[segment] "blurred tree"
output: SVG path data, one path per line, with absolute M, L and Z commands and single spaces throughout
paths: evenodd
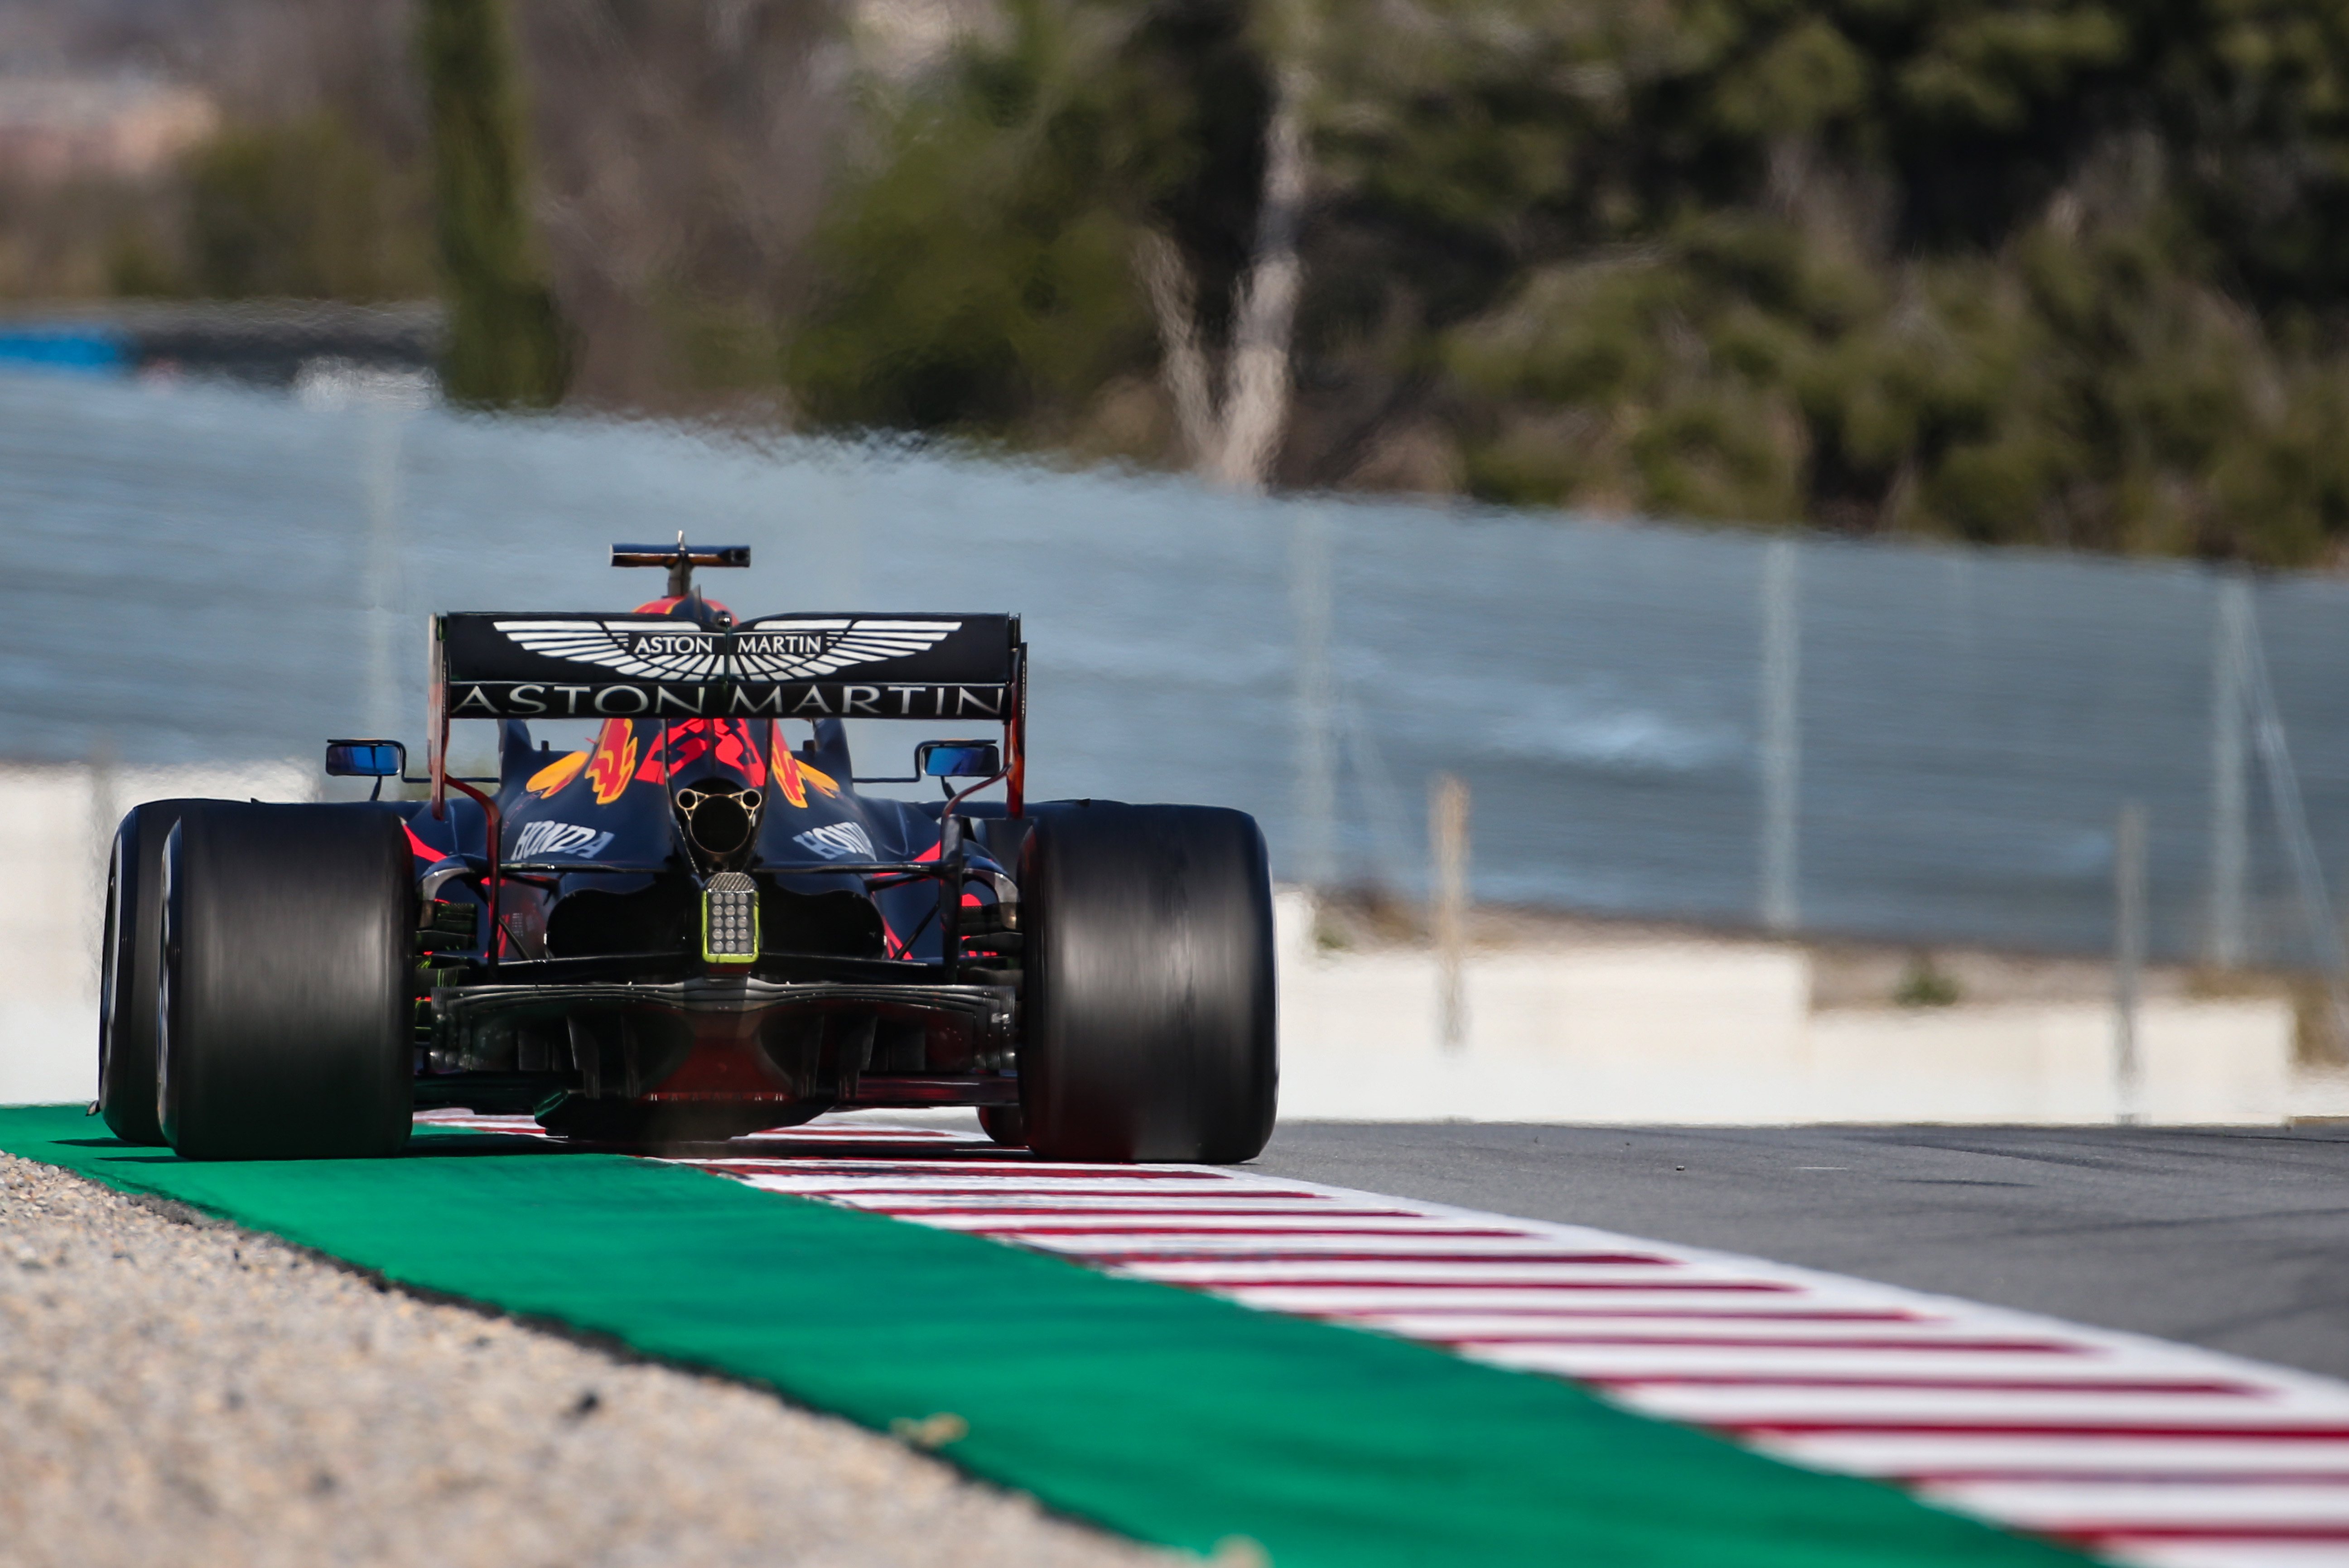
M 1453 435 L 1470 487 L 1493 498 L 2112 548 L 2307 561 L 2349 530 L 2349 464 L 2336 462 L 2349 319 L 2343 197 L 2349 192 L 2349 13 L 2237 0 L 2147 7 L 1954 0 L 1930 7 L 1858 0 L 1556 7 L 1502 0 L 1422 0 L 1340 36 L 1326 159 L 1340 193 L 1319 243 L 1394 257 L 1387 290 L 1407 294 L 1418 327 L 1349 360 L 1340 379 L 1423 387 L 1420 408 Z M 1376 300 L 1319 301 L 1324 348 L 1361 333 Z
M 1190 265 L 1166 228 L 1147 222 L 1136 240 L 1136 265 L 1156 324 L 1163 381 L 1189 460 L 1208 480 L 1231 489 L 1261 490 L 1287 431 L 1293 389 L 1292 360 L 1298 305 L 1303 283 L 1299 233 L 1311 183 L 1306 118 L 1313 86 L 1314 19 L 1308 0 L 1280 0 L 1256 39 L 1265 80 L 1260 180 L 1246 268 L 1234 280 L 1220 367 L 1200 331 L 1200 309 Z
M 168 297 L 185 294 L 188 286 L 182 270 L 165 253 L 150 225 L 129 220 L 117 224 L 107 244 L 105 258 L 107 292 L 126 297 Z
M 421 0 L 418 47 L 428 90 L 439 244 L 449 303 L 449 326 L 441 379 L 448 395 L 456 400 L 494 405 L 548 405 L 561 400 L 569 359 L 564 329 L 541 265 L 525 201 L 526 165 L 503 7 L 497 0 Z
M 1155 388 L 1163 357 L 1179 390 L 1156 394 L 1155 431 L 1121 454 L 1158 458 L 1177 451 L 1241 485 L 1260 480 L 1280 422 L 1295 266 L 1293 239 L 1260 233 L 1277 86 L 1244 0 L 1176 0 L 1134 5 L 1101 0 L 1009 0 L 1000 36 L 968 39 L 937 75 L 886 106 L 875 158 L 846 182 L 818 240 L 822 284 L 794 326 L 786 365 L 803 410 L 818 421 L 1096 441 L 1102 395 Z M 1235 356 L 1215 389 L 1208 366 L 1225 362 L 1237 333 L 1280 362 L 1270 377 L 1260 351 L 1252 391 Z M 1288 166 L 1270 171 L 1293 229 L 1303 148 L 1292 134 Z
M 780 390 L 781 327 L 804 288 L 804 260 L 850 98 L 842 3 L 826 0 L 514 0 L 519 39 L 528 62 L 542 225 L 554 286 L 574 340 L 571 397 L 616 405 L 699 413 L 771 406 Z
M 217 298 L 271 296 L 374 300 L 429 294 L 432 276 L 428 252 L 411 222 L 416 203 L 379 152 L 357 140 L 339 119 L 322 113 L 285 123 L 232 129 L 192 155 L 185 174 L 185 290 Z M 126 249 L 116 271 L 121 292 L 156 292 L 169 274 L 159 257 Z
M 1459 487 L 1500 501 L 2297 563 L 2344 549 L 2349 524 L 2349 9 L 2261 0 L 1381 0 L 1337 13 L 1315 48 L 1307 112 L 1315 197 L 1301 212 L 1295 418 L 1275 471 L 1285 483 Z M 1278 99 L 1269 0 L 1004 0 L 1002 29 L 980 33 L 882 116 L 867 164 L 842 187 L 819 252 L 826 286 L 792 326 L 791 371 L 807 410 L 823 421 L 974 431 L 1176 462 L 1196 460 L 1234 296 L 1264 213 L 1266 130 Z M 1161 233 L 1182 265 L 1121 271 Z M 1100 438 L 1104 409 L 1132 412 L 1138 396 L 1155 410 Z M 1198 353 L 1187 370 L 1178 308 L 1189 298 Z

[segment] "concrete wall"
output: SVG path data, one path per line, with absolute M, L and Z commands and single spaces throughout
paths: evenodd
M 234 767 L 111 769 L 100 766 L 0 768 L 0 1104 L 88 1101 L 96 1096 L 98 969 L 107 864 L 113 828 L 122 814 L 143 801 L 184 796 L 299 800 L 312 797 L 316 768 L 286 762 Z
M 1814 1012 L 1808 956 L 1800 947 L 1727 943 L 1611 944 L 1533 952 L 1472 954 L 1464 967 L 1465 1040 L 1449 1053 L 1439 1043 L 1436 964 L 1424 950 L 1325 955 L 1311 950 L 1302 900 L 1282 898 L 1282 1114 L 1292 1117 L 1741 1124 L 1803 1122 L 2086 1123 L 2115 1121 L 2121 1111 L 2111 1010 L 2085 1003 Z M 2292 1012 L 2284 1001 L 2148 1002 L 2138 1014 L 2142 1118 L 2169 1124 L 2278 1124 L 2293 1112 Z

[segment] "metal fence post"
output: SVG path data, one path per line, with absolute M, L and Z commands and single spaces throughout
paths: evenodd
M 1466 784 L 1455 775 L 1439 773 L 1431 782 L 1429 834 L 1432 855 L 1433 927 L 1436 959 L 1440 1042 L 1447 1053 L 1463 1049 L 1465 1038 L 1464 981 L 1464 977 L 1469 843 L 1470 794 Z
M 1297 774 L 1298 877 L 1309 889 L 1321 890 L 1335 881 L 1334 819 L 1335 806 L 1334 686 L 1330 647 L 1332 610 L 1328 521 L 1319 507 L 1297 507 L 1291 542 L 1291 596 L 1296 638 Z
M 2124 1125 L 2137 1124 L 2142 1115 L 2142 1069 L 2137 1028 L 2142 970 L 2146 955 L 2147 881 L 2147 813 L 2141 802 L 2124 801 L 2117 815 L 2114 841 L 2114 981 L 2116 1120 Z
M 2246 720 L 2247 670 L 2245 664 L 2251 621 L 2251 586 L 2243 577 L 2230 575 L 2217 584 L 2211 667 L 2211 771 L 2208 961 L 2221 969 L 2240 968 L 2248 959 L 2248 794 L 2250 753 Z
M 1760 917 L 1764 927 L 1774 931 L 1789 931 L 1799 924 L 1798 805 L 1800 764 L 1799 723 L 1800 633 L 1796 544 L 1782 537 L 1764 545 L 1761 579 L 1762 621 L 1759 708 L 1759 760 L 1761 779 Z
M 2245 599 L 2242 650 L 2248 711 L 2262 768 L 2268 780 L 2272 813 L 2294 873 L 2311 957 L 2324 977 L 2335 1038 L 2349 1039 L 2349 972 L 2345 972 L 2339 925 L 2333 909 L 2277 703 L 2260 632 L 2249 599 Z

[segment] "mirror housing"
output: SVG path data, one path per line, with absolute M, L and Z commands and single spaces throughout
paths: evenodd
M 405 773 L 405 747 L 398 742 L 375 739 L 337 739 L 327 742 L 324 769 L 329 776 L 398 778 Z
M 989 741 L 928 741 L 916 746 L 916 767 L 917 776 L 943 779 L 990 778 L 1002 772 L 999 745 Z

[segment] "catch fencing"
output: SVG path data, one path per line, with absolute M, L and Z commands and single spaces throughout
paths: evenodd
M 423 617 L 429 609 L 627 607 L 660 583 L 602 565 L 611 541 L 672 535 L 754 546 L 752 572 L 706 575 L 706 588 L 743 610 L 1019 610 L 1034 651 L 1031 794 L 1231 803 L 1261 817 L 1284 877 L 1425 892 L 1427 781 L 1456 774 L 1474 790 L 1470 887 L 1479 900 L 1906 941 L 2101 951 L 2112 942 L 2115 826 L 2127 802 L 2147 814 L 2148 949 L 2157 957 L 2299 966 L 2338 963 L 2328 888 L 2349 866 L 2349 582 L 2047 555 L 1860 544 L 1395 502 L 1230 497 L 1177 479 L 1051 469 L 965 452 L 786 440 L 568 417 L 490 419 L 405 403 L 325 376 L 292 395 L 27 374 L 0 379 L 0 757 L 159 765 L 311 756 L 326 733 L 422 734 Z M 895 753 L 862 758 L 870 772 L 904 772 Z M 873 726 L 861 748 L 911 743 Z

